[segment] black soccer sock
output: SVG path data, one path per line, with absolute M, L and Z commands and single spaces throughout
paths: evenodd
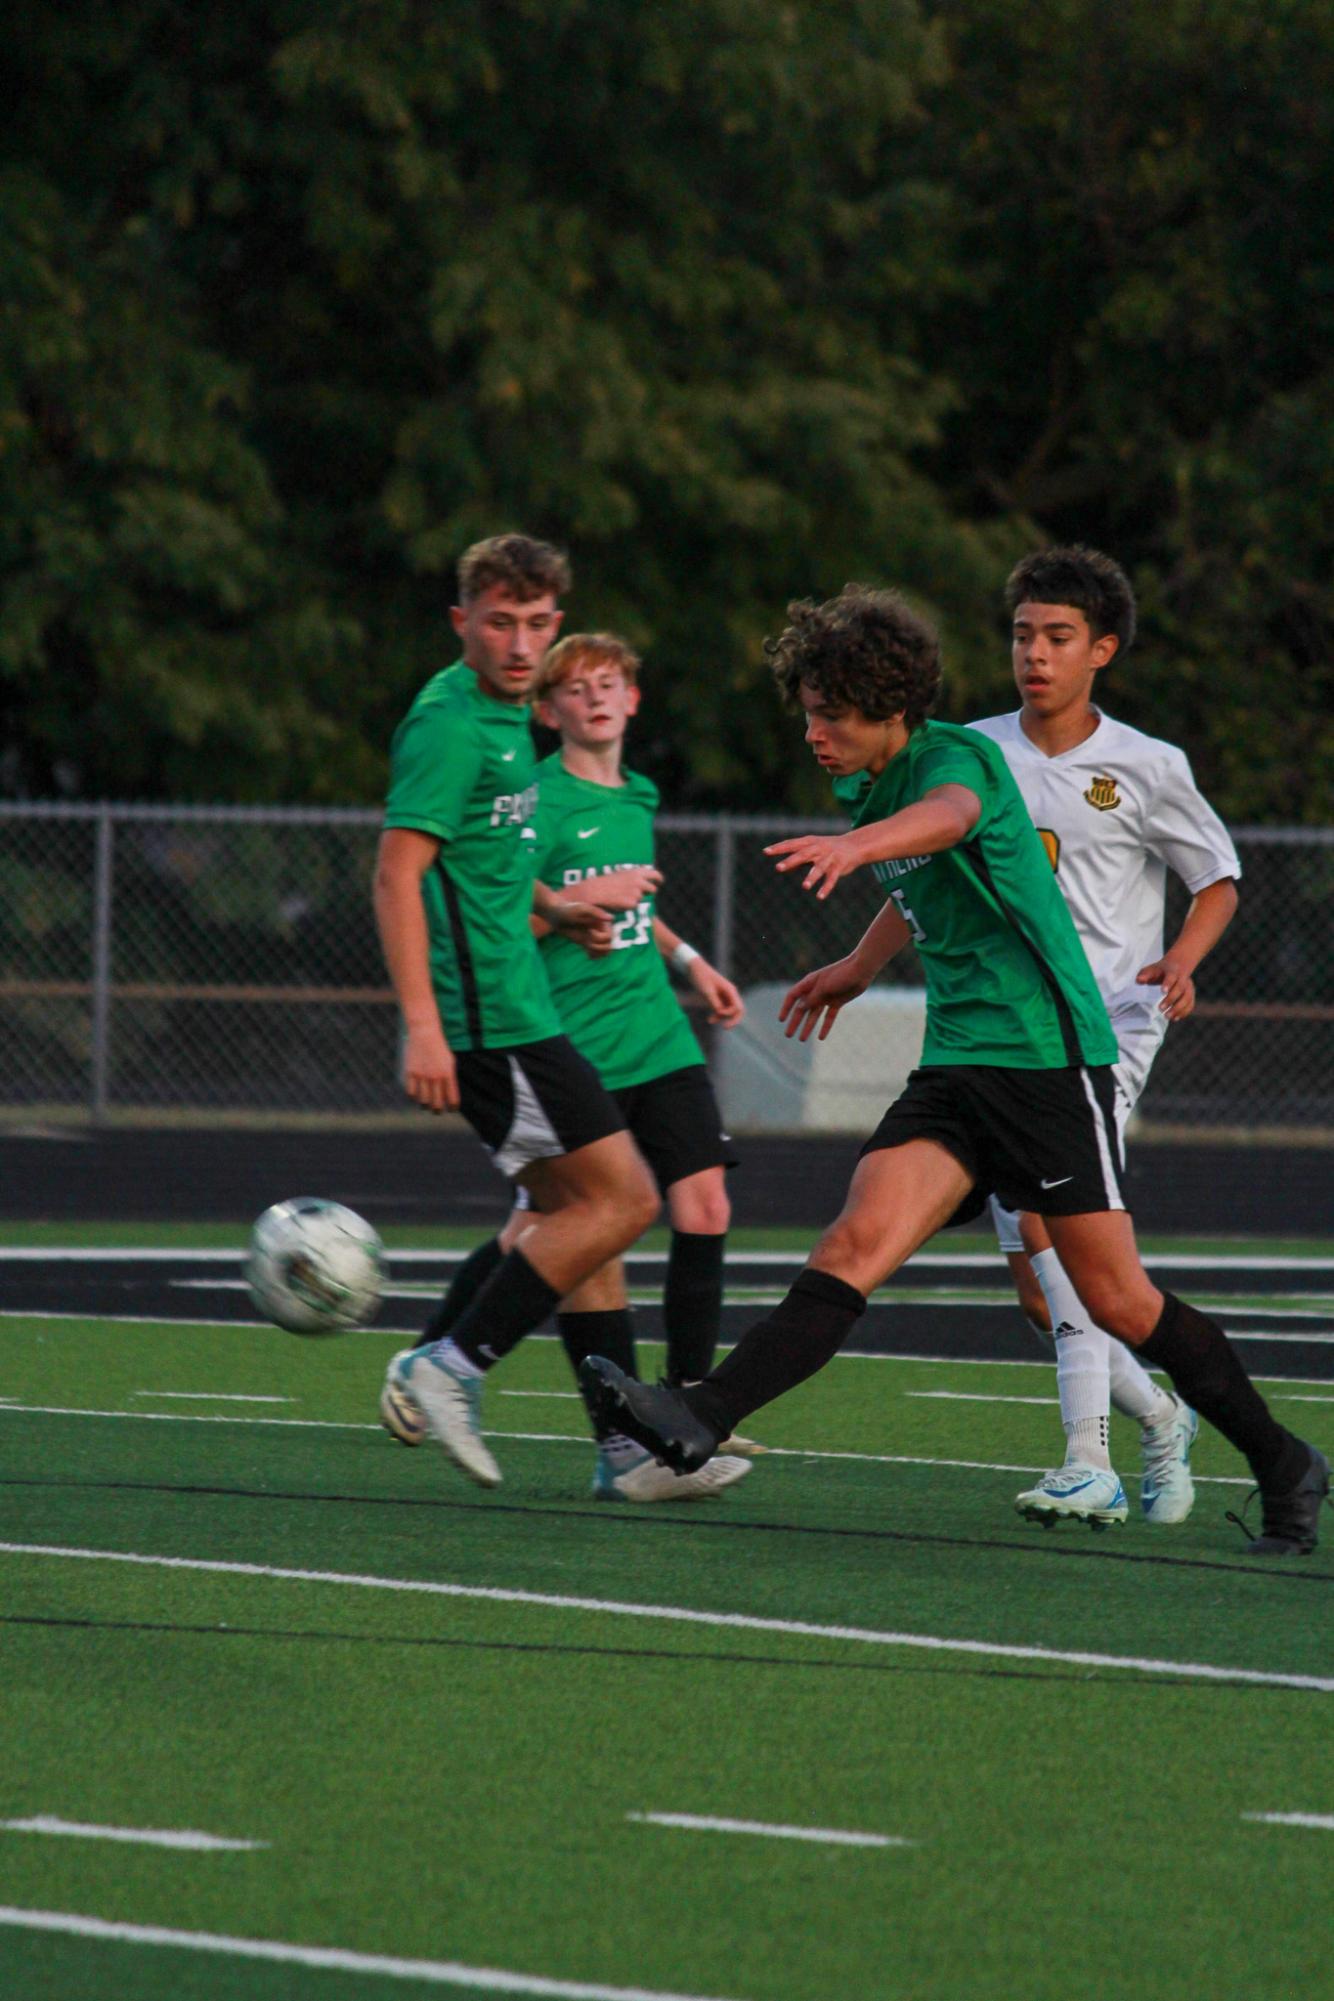
M 563 1345 L 578 1383 L 580 1365 L 588 1356 L 601 1356 L 612 1362 L 628 1376 L 635 1377 L 637 1373 L 631 1309 L 624 1308 L 592 1312 L 559 1312 L 557 1323 Z M 616 1428 L 598 1422 L 590 1397 L 580 1382 L 595 1438 L 600 1442 Z
M 755 1324 L 705 1381 L 681 1393 L 692 1410 L 722 1438 L 728 1436 L 746 1416 L 817 1372 L 835 1355 L 867 1305 L 862 1293 L 831 1274 L 807 1268 L 797 1277 L 784 1301 L 766 1319 Z
M 672 1230 L 663 1298 L 663 1317 L 667 1348 L 666 1380 L 674 1385 L 698 1381 L 711 1371 L 720 1330 L 726 1234 L 705 1235 Z
M 477 1368 L 487 1370 L 511 1350 L 528 1333 L 548 1317 L 557 1304 L 560 1296 L 516 1247 L 503 1260 L 489 1282 L 483 1286 L 449 1332 L 449 1337 Z
M 504 1256 L 498 1235 L 477 1247 L 457 1269 L 447 1290 L 428 1320 L 417 1345 L 433 1343 L 450 1331 L 477 1293 L 498 1268 Z
M 1134 1351 L 1143 1363 L 1163 1369 L 1180 1396 L 1246 1457 L 1259 1487 L 1270 1492 L 1284 1492 L 1299 1483 L 1308 1463 L 1308 1448 L 1276 1422 L 1219 1324 L 1199 1310 L 1166 1291 L 1161 1316 L 1149 1338 Z

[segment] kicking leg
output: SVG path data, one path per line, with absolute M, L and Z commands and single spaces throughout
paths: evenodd
M 779 1308 L 748 1331 L 734 1350 L 699 1384 L 683 1392 L 619 1382 L 594 1359 L 584 1366 L 623 1428 L 679 1471 L 703 1464 L 746 1416 L 817 1372 L 838 1350 L 865 1307 L 867 1295 L 951 1217 L 972 1186 L 972 1176 L 948 1150 L 931 1140 L 915 1139 L 863 1155 L 854 1174 L 843 1212 L 825 1233 Z

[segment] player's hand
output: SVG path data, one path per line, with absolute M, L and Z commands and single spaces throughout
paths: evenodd
M 1194 982 L 1190 972 L 1175 963 L 1170 954 L 1142 969 L 1136 976 L 1136 984 L 1158 985 L 1164 988 L 1159 1010 L 1172 1022 L 1184 1020 L 1194 1011 L 1196 997 Z
M 818 1027 L 817 1040 L 826 1039 L 842 1007 L 865 992 L 870 982 L 850 957 L 806 975 L 789 990 L 779 1010 L 779 1020 L 786 1023 L 786 1037 L 790 1040 L 795 1034 L 803 1044 Z
M 738 988 L 701 956 L 692 960 L 687 970 L 686 976 L 709 1007 L 708 1024 L 732 1028 L 744 1018 L 745 1004 Z
M 650 865 L 641 865 L 585 879 L 577 886 L 576 899 L 595 903 L 605 910 L 624 911 L 635 908 L 639 903 L 653 896 L 664 880 L 661 871 Z
M 436 1113 L 458 1110 L 459 1098 L 455 1059 L 440 1028 L 423 1025 L 407 1029 L 403 1057 L 403 1082 L 407 1094 L 426 1109 Z
M 767 846 L 764 851 L 768 855 L 783 857 L 777 863 L 778 872 L 784 873 L 803 868 L 807 870 L 801 885 L 806 890 L 817 887 L 818 900 L 826 900 L 838 881 L 861 865 L 856 845 L 850 834 L 812 834 L 792 838 Z
M 549 910 L 548 919 L 560 933 L 579 945 L 592 957 L 599 958 L 610 953 L 613 945 L 613 926 L 611 917 L 606 909 L 592 902 L 561 900 Z

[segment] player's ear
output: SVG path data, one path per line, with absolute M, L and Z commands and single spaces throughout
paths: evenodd
M 637 682 L 627 683 L 626 698 L 626 717 L 632 717 L 636 715 L 640 705 L 641 691 Z
M 555 731 L 559 730 L 559 722 L 551 703 L 544 698 L 540 697 L 533 702 L 532 711 L 535 720 L 544 728 Z
M 1115 633 L 1108 633 L 1099 638 L 1091 648 L 1090 659 L 1095 669 L 1100 669 L 1110 663 L 1119 648 L 1119 642 Z
M 453 606 L 450 609 L 450 620 L 454 631 L 457 636 L 462 637 L 464 632 L 467 620 L 467 611 L 465 607 Z

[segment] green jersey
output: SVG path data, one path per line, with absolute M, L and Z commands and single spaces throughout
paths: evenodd
M 433 984 L 447 1041 L 457 1050 L 511 1047 L 561 1033 L 529 922 L 533 890 L 535 760 L 527 707 L 499 702 L 484 694 L 474 673 L 461 663 L 435 675 L 421 690 L 393 739 L 385 828 L 416 830 L 440 841 L 439 855 L 422 879 Z
M 871 865 L 911 928 L 926 973 L 927 1007 L 923 1065 L 974 1064 L 1030 1069 L 1114 1063 L 1119 1051 L 1086 956 L 1043 847 L 1000 747 L 976 731 L 932 721 L 913 730 L 905 747 L 874 781 L 865 773 L 835 781 L 835 790 L 858 826 L 886 819 L 939 786 L 954 783 L 967 787 L 981 802 L 981 815 L 966 841 L 941 852 Z
M 611 1090 L 641 1083 L 704 1061 L 700 1047 L 673 993 L 665 964 L 653 938 L 654 898 L 650 895 L 627 912 L 614 914 L 613 950 L 594 960 L 577 944 L 554 933 L 542 939 L 542 956 L 563 1029 Z M 538 764 L 537 868 L 541 879 L 552 888 L 578 884 L 592 877 L 653 863 L 657 789 L 646 777 L 623 771 L 621 785 L 608 786 L 570 774 L 557 753 Z

